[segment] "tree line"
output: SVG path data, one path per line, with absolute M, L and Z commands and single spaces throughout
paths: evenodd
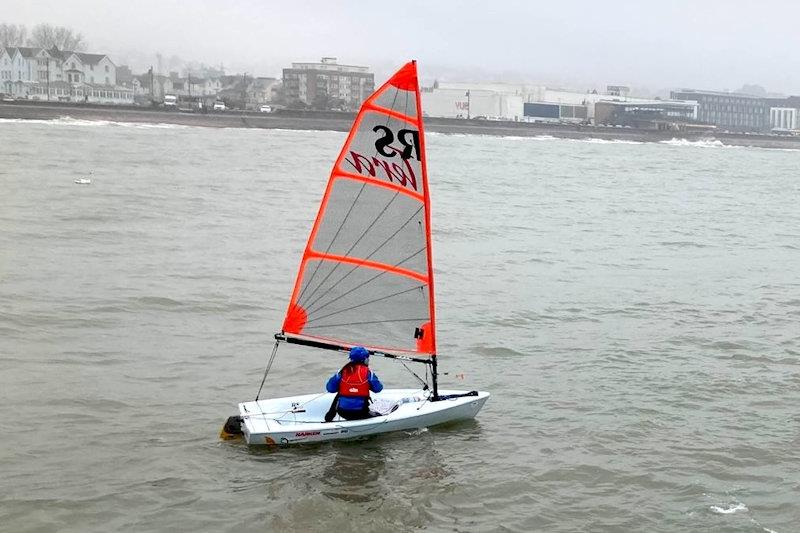
M 70 28 L 43 23 L 33 27 L 29 34 L 28 29 L 25 25 L 19 24 L 0 23 L 0 48 L 25 46 L 49 49 L 55 47 L 60 50 L 81 51 L 85 49 L 86 43 L 82 34 Z

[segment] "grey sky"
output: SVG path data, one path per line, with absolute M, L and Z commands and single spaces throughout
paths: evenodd
M 70 26 L 84 34 L 92 51 L 109 53 L 118 64 L 130 60 L 137 68 L 154 61 L 155 52 L 216 65 L 223 63 L 227 70 L 275 76 L 292 61 L 316 61 L 322 56 L 337 56 L 342 63 L 370 65 L 381 80 L 395 67 L 411 57 L 419 60 L 425 82 L 436 78 L 465 81 L 471 78 L 556 83 L 582 88 L 591 84 L 620 83 L 657 90 L 676 86 L 734 90 L 746 83 L 757 83 L 771 91 L 800 94 L 800 33 L 796 22 L 800 19 L 800 2 L 771 0 L 756 2 L 709 0 L 582 2 L 572 0 L 530 1 L 405 0 L 397 2 L 358 1 L 297 1 L 219 0 L 113 2 L 97 0 L 38 0 L 34 2 L 0 0 L 0 21 L 31 25 L 41 22 Z

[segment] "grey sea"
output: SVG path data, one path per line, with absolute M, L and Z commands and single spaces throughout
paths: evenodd
M 676 141 L 658 144 L 432 135 L 428 139 L 440 360 L 443 387 L 489 390 L 493 395 L 475 421 L 364 440 L 271 450 L 218 440 L 219 429 L 238 403 L 255 397 L 328 174 L 345 134 L 330 132 L 198 128 L 67 120 L 0 121 L 0 530 L 12 532 L 159 531 L 684 531 L 800 532 L 800 153 Z M 290 346 L 282 348 L 264 387 L 267 397 L 319 391 L 344 360 L 340 354 Z M 392 360 L 371 361 L 387 387 L 414 387 L 414 378 Z

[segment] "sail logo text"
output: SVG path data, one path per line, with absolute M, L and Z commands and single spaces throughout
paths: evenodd
M 305 431 L 301 432 L 298 432 L 294 435 L 297 437 L 301 437 L 316 436 L 320 435 L 320 431 Z
M 398 154 L 401 160 L 400 164 L 380 158 L 376 156 L 368 157 L 353 150 L 344 160 L 355 169 L 358 174 L 367 174 L 372 177 L 383 177 L 404 187 L 409 187 L 416 191 L 418 190 L 417 177 L 410 162 L 413 154 L 413 159 L 420 160 L 419 142 L 419 134 L 418 130 L 400 129 L 396 134 L 389 128 L 382 125 L 374 126 L 373 131 L 382 134 L 374 143 L 377 153 L 386 158 L 393 158 Z M 395 139 L 400 146 L 394 146 Z

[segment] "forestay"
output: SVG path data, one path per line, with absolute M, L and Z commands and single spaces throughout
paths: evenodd
M 319 210 L 304 252 L 283 326 L 283 333 L 288 337 L 328 342 L 344 347 L 359 345 L 384 352 L 434 356 L 436 352 L 433 277 L 431 252 L 429 195 L 420 96 L 415 62 L 409 62 L 363 103 L 329 178 Z

